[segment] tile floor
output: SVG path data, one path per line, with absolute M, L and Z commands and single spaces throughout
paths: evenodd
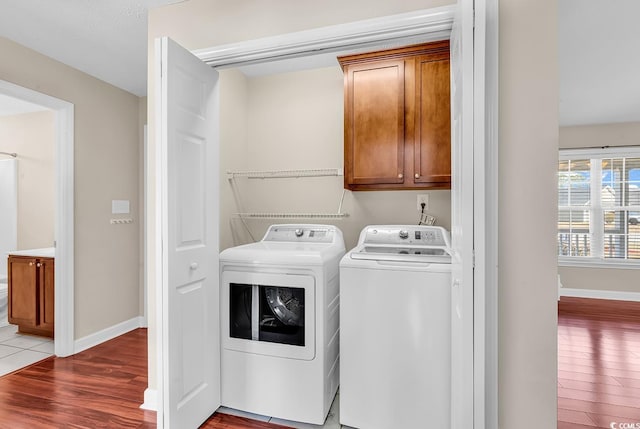
M 22 334 L 18 333 L 16 324 L 0 327 L 0 376 L 2 376 L 27 366 L 53 355 L 54 349 L 54 345 L 53 340 L 47 338 Z
M 273 423 L 295 428 L 298 429 L 352 429 L 348 426 L 340 425 L 339 420 L 339 392 L 338 392 L 333 402 L 324 425 L 316 425 L 285 420 L 267 416 L 258 415 L 224 407 L 219 407 L 218 412 L 228 414 L 244 417 L 260 421 Z

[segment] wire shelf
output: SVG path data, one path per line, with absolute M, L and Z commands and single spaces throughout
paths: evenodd
M 340 219 L 348 217 L 349 213 L 268 213 L 249 212 L 245 213 L 234 213 L 235 216 L 246 219 Z
M 258 170 L 254 171 L 227 171 L 228 180 L 238 177 L 257 178 L 261 179 L 272 178 L 289 178 L 310 177 L 341 176 L 344 174 L 342 168 L 327 168 L 325 169 L 304 169 L 282 170 L 278 170 L 262 171 Z

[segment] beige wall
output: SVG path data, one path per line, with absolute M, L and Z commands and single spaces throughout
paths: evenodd
M 500 1 L 500 190 L 500 242 L 499 311 L 500 325 L 499 410 L 500 426 L 536 429 L 556 427 L 556 262 L 555 250 L 556 174 L 558 139 L 557 104 L 556 9 L 554 0 L 524 0 L 518 2 Z M 150 11 L 149 25 L 150 58 L 149 93 L 150 124 L 153 123 L 154 88 L 153 41 L 155 37 L 166 35 L 191 50 L 237 41 L 444 5 L 450 1 L 408 1 L 398 2 L 360 0 L 348 2 L 333 0 L 322 2 L 290 0 L 256 2 L 245 0 L 230 2 L 219 0 L 192 0 Z M 409 198 L 401 192 L 355 194 L 345 201 L 345 209 L 362 218 L 378 219 L 376 214 L 380 207 L 398 203 L 403 213 L 410 213 Z M 150 387 L 155 388 L 155 326 L 150 326 L 149 358 Z M 222 147 L 221 161 L 242 167 L 241 149 Z M 433 193 L 434 204 L 444 207 L 449 197 L 444 193 Z M 242 109 L 234 107 L 235 111 L 222 113 L 242 123 Z M 250 84 L 236 74 L 234 84 L 246 89 Z M 244 145 L 243 135 L 235 135 L 235 144 Z M 535 224 L 537 228 L 523 229 L 522 222 Z M 229 201 L 230 193 L 222 191 L 222 201 Z M 322 155 L 328 157 L 339 148 L 333 147 Z M 151 236 L 147 241 L 151 248 L 156 244 Z M 223 85 L 220 102 L 226 102 Z M 252 95 L 243 93 L 242 104 Z M 151 260 L 149 276 L 153 275 L 154 266 Z M 344 229 L 357 230 L 356 224 Z M 545 31 L 540 31 L 540 23 L 544 23 Z M 150 307 L 154 306 L 152 293 Z M 222 141 L 226 131 L 222 128 Z
M 498 298 L 499 302 L 499 419 L 501 428 L 525 428 L 530 429 L 555 428 L 557 423 L 557 289 L 556 222 L 557 216 L 558 94 L 557 25 L 556 0 L 501 0 L 499 22 L 499 111 L 499 262 Z
M 139 208 L 138 204 L 139 138 L 139 98 L 6 39 L 0 38 L 0 69 L 0 79 L 74 103 L 75 115 L 75 144 L 74 149 L 75 165 L 75 259 L 75 335 L 76 340 L 139 315 Z M 110 225 L 112 199 L 130 199 L 132 224 L 124 225 Z
M 54 124 L 55 116 L 52 111 L 45 110 L 38 112 L 20 114 L 0 117 L 0 145 L 5 152 L 14 152 L 18 154 L 18 213 L 17 250 L 52 247 L 54 240 L 54 197 L 55 167 L 54 154 L 55 132 Z
M 247 125 L 248 83 L 246 77 L 240 72 L 236 70 L 225 70 L 220 73 L 220 105 L 225 107 L 221 110 L 220 125 L 221 123 L 220 138 L 221 143 L 220 152 L 220 250 L 240 243 L 248 242 L 250 238 L 239 220 L 233 217 L 233 213 L 241 211 L 243 205 L 242 200 L 247 198 L 243 191 L 246 190 L 245 182 L 239 183 L 227 180 L 226 170 L 233 170 L 238 171 L 247 169 L 248 161 L 247 139 L 248 131 Z
M 220 169 L 224 172 L 235 169 L 266 170 L 317 168 L 338 168 L 343 166 L 343 73 L 337 64 L 333 67 L 283 73 L 259 77 L 247 78 L 236 70 L 221 71 L 221 85 L 228 97 L 223 97 L 224 112 L 231 105 L 238 121 L 222 120 L 222 152 Z M 236 178 L 231 183 L 225 176 L 221 182 L 224 205 L 221 215 L 221 249 L 240 244 L 260 239 L 270 224 L 292 222 L 327 223 L 336 225 L 343 231 L 347 248 L 354 247 L 360 232 L 365 225 L 377 223 L 384 224 L 414 224 L 418 222 L 416 195 L 420 193 L 430 194 L 429 213 L 437 217 L 438 224 L 450 229 L 450 191 L 346 192 L 342 210 L 350 215 L 346 219 L 309 221 L 304 219 L 284 220 L 248 220 L 244 223 L 232 214 L 237 212 L 298 213 L 304 212 L 337 213 L 343 189 L 343 177 L 286 178 L 263 180 Z M 224 90 L 229 73 L 235 76 L 234 82 L 244 82 L 236 102 L 232 89 Z M 231 153 L 236 155 L 232 158 L 224 155 Z M 244 136 L 245 141 L 239 141 L 240 136 Z
M 147 96 L 138 98 L 138 138 L 140 143 L 138 147 L 138 211 L 139 215 L 138 220 L 138 244 L 139 248 L 138 269 L 138 275 L 140 288 L 139 293 L 139 315 L 145 315 L 145 307 L 147 296 L 147 292 L 145 266 L 145 253 L 146 249 L 145 234 L 145 172 L 145 137 L 145 128 L 147 125 Z
M 640 293 L 640 272 L 636 269 L 614 268 L 616 269 L 606 268 L 564 267 L 559 267 L 558 271 L 560 275 L 563 288 L 588 289 L 602 291 L 629 292 Z
M 561 127 L 559 133 L 559 146 L 561 149 L 598 147 L 607 146 L 617 147 L 618 146 L 637 146 L 640 141 L 640 122 L 630 122 L 628 123 L 620 123 L 593 125 L 571 126 Z
M 621 123 L 560 127 L 560 148 L 566 149 L 571 148 L 596 147 L 607 146 L 618 147 L 639 145 L 640 137 L 640 122 L 633 122 L 629 123 Z M 573 267 L 564 267 L 560 266 L 559 273 L 564 288 L 572 288 L 611 291 L 634 292 L 640 292 L 639 271 L 634 269 Z

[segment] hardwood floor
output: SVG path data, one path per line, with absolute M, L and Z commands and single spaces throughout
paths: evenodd
M 147 383 L 146 330 L 139 329 L 65 359 L 52 357 L 21 370 L 0 378 L 0 428 L 94 428 L 98 427 L 147 428 L 155 427 L 155 413 L 139 409 Z
M 634 302 L 562 297 L 558 307 L 558 429 L 612 428 L 612 423 L 618 423 L 613 427 L 620 428 L 620 423 L 630 423 L 629 428 L 640 428 L 640 303 Z
M 266 422 L 257 421 L 225 414 L 215 413 L 212 417 L 203 424 L 199 429 L 293 429 L 288 427 Z
M 147 386 L 147 333 L 145 329 L 138 329 L 69 358 L 49 358 L 24 369 L 0 378 L 0 429 L 83 428 L 155 428 L 155 412 L 140 410 L 144 390 Z M 635 424 L 640 422 L 640 303 L 616 301 L 608 301 L 563 297 L 559 304 L 558 327 L 558 429 L 610 428 L 612 422 L 633 424 L 627 428 L 636 428 Z M 283 426 L 215 413 L 202 427 L 208 429 L 275 429 Z
M 147 329 L 138 329 L 68 358 L 48 358 L 33 365 L 0 378 L 0 429 L 105 428 L 156 428 L 156 413 L 139 409 L 147 384 Z M 227 415 L 215 414 L 201 427 L 209 429 L 257 429 L 284 428 L 280 426 Z

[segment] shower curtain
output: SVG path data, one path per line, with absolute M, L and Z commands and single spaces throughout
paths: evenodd
M 18 177 L 17 170 L 17 159 L 0 159 L 0 281 L 6 281 L 7 275 L 7 270 L 6 253 L 17 248 L 17 214 L 18 194 L 17 181 Z

